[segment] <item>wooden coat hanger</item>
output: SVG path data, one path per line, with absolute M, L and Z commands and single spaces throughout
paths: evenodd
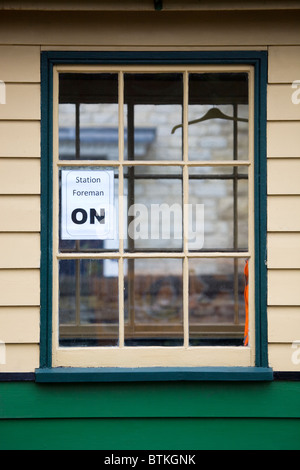
M 248 120 L 247 119 L 229 116 L 225 114 L 218 108 L 212 108 L 208 110 L 208 111 L 204 116 L 198 119 L 191 121 L 188 122 L 188 125 L 190 125 L 205 121 L 211 119 L 221 119 L 235 121 L 248 122 Z M 182 127 L 184 126 L 181 124 L 174 127 L 173 128 L 171 133 L 174 134 L 175 130 Z

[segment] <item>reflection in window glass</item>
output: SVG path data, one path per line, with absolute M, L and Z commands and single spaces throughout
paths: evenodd
M 119 147 L 118 140 L 118 74 L 60 74 L 59 93 L 60 102 L 59 107 L 59 159 L 70 160 L 76 159 L 87 160 L 118 160 L 118 151 Z
M 225 168 L 217 167 L 201 167 L 197 168 L 190 168 L 189 173 L 189 203 L 191 208 L 189 224 L 191 233 L 189 241 L 189 250 L 232 251 L 240 250 L 247 251 L 248 247 L 248 176 L 243 169 L 241 173 L 240 168 L 234 167 Z M 203 218 L 201 218 L 202 212 L 197 211 L 197 206 L 201 208 L 201 204 L 203 208 Z
M 125 134 L 125 159 L 132 160 L 182 160 L 182 131 L 172 134 L 173 127 L 182 122 L 183 88 L 183 79 L 181 74 L 125 74 L 124 81 L 124 105 L 125 114 L 124 118 Z
M 94 260 L 60 260 L 59 265 L 59 306 L 60 346 L 118 345 L 118 286 L 117 267 L 113 265 L 114 260 Z
M 183 344 L 183 308 L 182 285 L 182 260 L 176 259 L 154 259 L 130 259 L 126 261 L 125 280 L 125 345 L 149 345 L 172 346 Z
M 65 103 L 67 104 L 59 104 L 59 154 L 61 159 L 76 159 L 76 108 L 75 104 L 69 103 L 71 104 Z
M 243 345 L 245 317 L 244 276 L 245 260 L 238 256 L 252 256 L 248 229 L 249 207 L 248 178 L 252 171 L 249 144 L 248 73 L 200 73 L 180 73 L 137 73 L 135 67 L 130 74 L 128 67 L 125 73 L 63 73 L 59 75 L 59 160 L 74 160 L 57 164 L 57 178 L 64 169 L 91 172 L 110 168 L 114 174 L 114 238 L 110 239 L 93 238 L 64 240 L 60 231 L 58 248 L 59 256 L 59 330 L 61 346 L 165 346 Z M 119 313 L 119 285 L 124 287 L 124 296 L 120 304 L 123 308 Z M 84 200 L 81 193 L 78 197 L 78 210 L 83 210 Z M 184 122 L 186 142 L 183 147 L 183 119 L 187 116 L 188 123 Z M 88 232 L 80 235 L 76 230 L 71 236 L 84 238 Z M 63 214 L 60 188 L 59 217 Z M 184 226 L 184 215 L 188 215 L 188 227 Z M 124 273 L 119 272 L 119 264 L 124 263 Z M 113 259 L 99 259 L 102 253 Z M 118 225 L 119 221 L 123 223 L 121 235 Z M 183 293 L 183 281 L 189 288 Z M 119 96 L 119 90 L 124 90 L 123 96 Z
M 96 159 L 101 160 L 118 160 L 119 155 L 118 148 L 118 104 L 110 103 L 100 103 L 96 104 L 82 104 L 80 107 L 80 158 L 90 160 Z
M 183 236 L 182 221 L 182 196 L 182 169 L 171 167 L 142 167 L 129 167 L 125 173 L 125 192 L 127 196 L 128 204 L 128 243 L 127 248 L 130 252 L 145 250 L 156 250 L 169 251 L 182 249 L 182 240 Z
M 231 344 L 242 345 L 244 336 L 245 312 L 245 301 L 244 297 L 245 281 L 244 271 L 246 260 L 242 259 L 223 259 L 216 258 L 212 259 L 191 259 L 189 262 L 189 307 L 190 345 L 215 344 Z
M 220 161 L 218 160 L 248 159 L 248 76 L 244 73 L 235 74 L 231 73 L 218 74 L 206 73 L 202 74 L 190 74 L 189 79 L 188 135 L 189 149 L 189 160 Z

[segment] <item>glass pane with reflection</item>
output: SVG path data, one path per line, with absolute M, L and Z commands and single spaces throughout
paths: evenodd
M 248 170 L 244 167 L 219 167 L 191 167 L 189 170 L 189 250 L 194 251 L 202 250 L 205 251 L 248 251 Z
M 192 73 L 189 77 L 188 135 L 189 151 L 189 160 L 217 161 L 222 160 L 248 160 L 248 73 L 208 73 L 196 74 Z
M 128 225 L 127 250 L 132 252 L 141 251 L 181 251 L 183 241 L 182 212 L 183 206 L 182 202 L 183 198 L 182 171 L 181 167 L 152 166 L 141 166 L 129 167 L 125 170 L 124 181 L 125 192 L 128 206 Z
M 96 260 L 86 259 L 84 260 L 60 260 L 59 265 L 59 338 L 60 346 L 114 346 L 118 344 L 118 325 L 119 321 L 118 304 L 118 262 L 113 260 Z
M 182 259 L 154 259 L 128 259 L 125 264 L 125 345 L 156 346 L 177 346 L 183 344 L 183 306 L 182 283 Z
M 65 160 L 118 160 L 119 155 L 118 128 L 119 123 L 118 112 L 118 74 L 113 74 L 71 73 L 67 74 L 61 73 L 59 77 L 59 158 Z
M 189 309 L 190 345 L 242 345 L 244 336 L 245 314 L 246 305 L 245 304 L 244 292 L 246 284 L 246 279 L 244 271 L 247 261 L 246 259 L 218 259 L 220 258 L 206 259 L 189 259 Z
M 176 74 L 160 73 L 150 74 L 125 74 L 124 79 L 124 127 L 125 147 L 124 151 L 125 159 L 132 160 L 182 160 L 182 131 L 180 128 L 177 133 L 172 133 L 172 129 L 179 123 L 182 123 L 183 81 L 182 74 Z

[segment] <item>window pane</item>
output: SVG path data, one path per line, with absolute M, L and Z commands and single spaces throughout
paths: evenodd
M 60 346 L 69 346 L 118 345 L 118 274 L 117 261 L 109 260 L 92 260 L 61 260 L 59 263 L 59 310 Z
M 59 159 L 104 160 L 118 160 L 118 82 L 118 74 L 60 74 L 59 79 Z
M 182 131 L 172 134 L 173 127 L 182 122 L 183 84 L 182 74 L 125 74 L 124 80 L 125 142 L 125 159 L 132 160 L 182 160 Z
M 76 159 L 76 108 L 75 104 L 69 103 L 60 103 L 59 106 L 59 155 L 60 159 Z
M 248 101 L 248 73 L 189 73 L 183 85 L 183 73 L 129 73 L 124 73 L 59 73 L 59 159 L 74 161 L 57 164 L 59 192 L 58 256 L 59 278 L 59 343 L 60 347 L 127 346 L 183 346 L 189 337 L 189 346 L 216 345 L 243 345 L 245 325 L 245 259 L 233 257 L 232 251 L 248 257 L 248 219 L 249 213 L 248 174 L 249 170 Z M 183 118 L 187 113 L 188 119 L 186 150 L 188 161 L 183 163 Z M 188 209 L 188 254 L 185 249 L 183 217 Z M 124 288 L 124 309 L 119 310 L 119 282 Z M 124 242 L 120 247 L 119 219 L 123 222 Z M 124 97 L 119 96 L 119 78 L 124 81 Z M 112 195 L 113 204 L 108 209 L 104 194 Z M 124 129 L 124 156 L 118 139 Z M 103 189 L 101 180 L 106 172 L 109 183 Z M 124 99 L 124 116 L 119 115 L 119 105 Z M 113 222 L 106 233 L 103 226 L 108 220 Z M 207 252 L 203 258 L 195 258 L 195 252 Z M 119 315 L 123 329 L 119 343 Z M 183 281 L 189 282 L 188 291 L 183 292 Z M 188 103 L 182 103 L 184 94 L 188 92 Z M 114 259 L 99 259 L 101 253 Z M 119 202 L 123 206 L 124 213 L 119 215 Z M 119 273 L 119 263 L 124 266 L 124 271 Z M 122 158 L 119 165 L 111 161 Z M 67 172 L 71 182 L 68 189 Z M 100 199 L 93 199 L 95 191 Z M 86 160 L 97 160 L 92 165 Z M 76 227 L 70 228 L 70 219 Z M 200 165 L 195 160 L 206 161 Z
M 182 169 L 178 167 L 159 167 L 152 166 L 148 167 L 130 167 L 125 170 L 125 193 L 127 197 L 128 205 L 128 231 L 127 250 L 132 252 L 144 250 L 161 251 L 177 251 L 182 249 Z
M 236 167 L 225 168 L 217 167 L 200 167 L 189 169 L 189 250 L 196 250 L 223 251 L 248 251 L 248 175 L 245 168 L 241 170 Z
M 118 170 L 111 167 L 89 167 L 77 167 L 73 168 L 70 167 L 60 170 L 59 177 L 60 192 L 59 237 L 59 248 L 60 252 L 88 252 L 111 251 L 118 250 L 119 245 L 118 222 Z
M 239 159 L 248 159 L 248 77 L 246 73 L 205 73 L 203 74 L 190 74 L 189 79 L 188 137 L 189 149 L 189 159 L 211 161 Z
M 182 288 L 182 260 L 176 259 L 130 259 L 126 261 L 125 270 L 125 344 L 130 345 L 175 346 L 183 344 L 183 311 Z
M 190 345 L 203 345 L 207 344 L 212 345 L 224 344 L 229 345 L 243 345 L 245 318 L 245 301 L 244 297 L 245 281 L 244 271 L 246 259 L 189 259 L 189 307 L 190 341 Z

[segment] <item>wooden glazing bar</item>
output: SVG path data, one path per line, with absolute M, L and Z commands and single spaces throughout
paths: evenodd
M 186 254 L 179 252 L 155 252 L 138 252 L 134 253 L 124 252 L 122 255 L 120 252 L 82 253 L 57 253 L 57 259 L 118 259 L 125 258 L 123 259 L 146 258 L 170 258 L 168 259 L 177 258 L 223 258 L 234 258 L 241 259 L 250 257 L 249 251 L 243 252 L 190 252 Z
M 237 167 L 234 167 L 233 170 L 233 228 L 233 237 L 234 251 L 238 250 L 238 194 Z M 239 324 L 239 282 L 238 275 L 239 277 L 238 266 L 238 261 L 235 257 L 233 264 L 234 264 L 234 320 L 235 324 Z M 235 119 L 233 123 L 233 159 L 236 161 L 238 158 L 238 124 L 237 120 L 238 112 L 237 105 L 234 103 L 233 108 L 234 113 L 233 114 Z
M 247 160 L 241 161 L 243 160 L 236 161 L 232 160 L 216 161 L 198 161 L 194 160 L 192 161 L 184 162 L 180 160 L 137 160 L 133 161 L 127 160 L 123 160 L 122 162 L 114 160 L 80 160 L 80 162 L 73 160 L 61 160 L 57 162 L 58 167 L 64 166 L 68 167 L 69 166 L 89 167 L 90 166 L 107 166 L 105 167 L 113 166 L 117 167 L 121 165 L 126 166 L 165 166 L 163 167 L 172 166 L 177 166 L 200 167 L 214 166 L 225 167 L 245 167 L 249 166 L 251 162 Z
M 124 76 L 121 71 L 118 76 L 118 100 L 119 108 L 118 110 L 119 114 L 118 118 L 119 126 L 119 198 L 119 212 L 118 216 L 119 220 L 119 245 L 120 255 L 123 255 L 124 251 L 124 238 L 123 234 L 124 226 L 124 210 L 123 205 L 124 201 L 123 197 L 124 193 L 123 162 L 124 160 Z M 120 348 L 124 347 L 124 264 L 122 256 L 121 256 L 118 263 L 118 272 L 119 316 L 119 346 Z
M 189 94 L 189 76 L 187 72 L 185 72 L 183 78 L 183 84 L 184 88 L 183 97 L 183 131 L 182 135 L 183 141 L 183 164 L 184 162 L 183 171 L 183 211 L 183 249 L 184 255 L 182 270 L 183 268 L 183 318 L 184 340 L 184 347 L 188 349 L 189 343 L 189 265 L 187 256 L 188 252 L 189 218 L 188 204 L 189 198 L 189 175 L 187 163 L 189 158 L 188 151 L 189 151 L 188 144 L 188 116 Z

